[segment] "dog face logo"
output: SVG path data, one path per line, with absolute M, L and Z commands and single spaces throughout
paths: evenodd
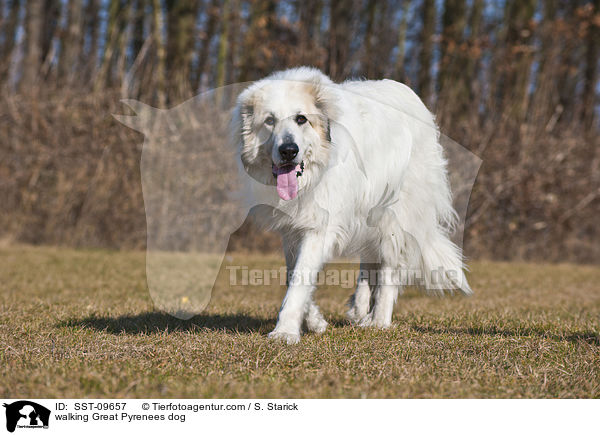
M 14 432 L 16 428 L 48 428 L 50 415 L 51 411 L 48 409 L 34 402 L 22 400 L 22 401 L 13 402 L 12 404 L 2 404 L 6 409 L 6 427 L 9 432 Z

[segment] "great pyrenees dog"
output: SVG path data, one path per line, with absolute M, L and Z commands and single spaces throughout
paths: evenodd
M 419 97 L 407 86 L 391 80 L 333 82 L 319 70 L 302 67 L 275 73 L 251 85 L 239 95 L 231 124 L 233 141 L 238 149 L 239 168 L 259 183 L 250 183 L 247 194 L 254 204 L 272 204 L 272 208 L 256 212 L 256 219 L 267 227 L 282 234 L 289 281 L 276 326 L 268 337 L 296 344 L 300 339 L 304 322 L 309 331 L 320 333 L 326 330 L 327 323 L 313 299 L 318 272 L 335 257 L 360 258 L 361 265 L 356 290 L 349 303 L 348 319 L 358 326 L 386 328 L 391 325 L 394 304 L 403 285 L 415 283 L 406 277 L 417 276 L 421 287 L 434 292 L 455 291 L 470 294 L 471 290 L 464 275 L 461 250 L 448 238 L 456 219 L 447 173 L 447 164 L 433 117 Z

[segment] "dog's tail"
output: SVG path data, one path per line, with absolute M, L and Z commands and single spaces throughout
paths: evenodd
M 453 292 L 457 291 L 465 295 L 470 295 L 473 293 L 471 289 L 464 273 L 464 267 L 461 249 L 452 242 L 446 235 L 436 231 L 427 242 L 420 246 L 421 254 L 421 266 L 423 274 L 423 283 L 426 291 L 441 294 L 445 291 Z

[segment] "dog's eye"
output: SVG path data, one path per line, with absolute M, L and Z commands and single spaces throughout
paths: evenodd
M 270 116 L 266 118 L 264 122 L 266 125 L 273 126 L 275 123 L 275 118 L 272 116 Z
M 296 120 L 296 121 L 298 125 L 302 125 L 306 123 L 307 122 L 307 118 L 303 115 L 297 115 Z

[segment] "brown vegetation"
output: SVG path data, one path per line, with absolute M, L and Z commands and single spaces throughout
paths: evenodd
M 214 86 L 259 78 L 276 69 L 303 64 L 318 66 L 337 80 L 354 77 L 402 79 L 418 91 L 438 117 L 443 132 L 481 157 L 483 162 L 472 197 L 467 221 L 466 254 L 472 257 L 517 258 L 600 262 L 600 153 L 597 111 L 600 2 L 551 0 L 506 2 L 447 0 L 442 4 L 425 0 L 353 1 L 198 0 L 174 1 L 153 0 L 66 2 L 55 0 L 12 0 L 1 3 L 0 42 L 0 229 L 2 237 L 18 241 L 86 246 L 144 247 L 145 223 L 139 168 L 142 136 L 120 125 L 110 114 L 124 112 L 117 100 L 130 96 L 160 107 L 171 106 Z M 271 249 L 278 241 L 244 230 L 234 243 L 236 248 Z

